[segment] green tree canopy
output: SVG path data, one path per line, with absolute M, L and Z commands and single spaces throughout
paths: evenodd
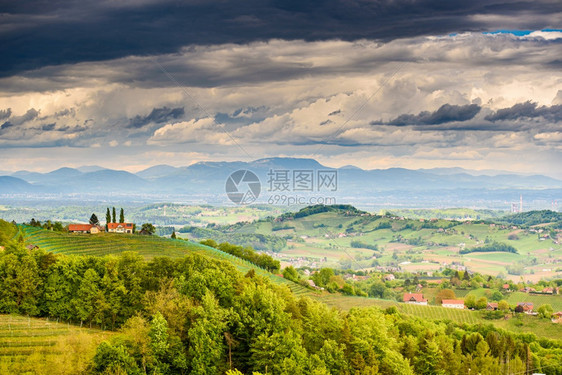
M 543 304 L 537 309 L 537 313 L 538 313 L 540 317 L 545 318 L 551 318 L 552 314 L 554 311 L 551 305 L 549 304 Z
M 145 223 L 143 224 L 142 225 L 141 230 L 150 235 L 153 235 L 155 232 L 155 228 L 153 224 L 149 223 Z
M 440 304 L 442 303 L 442 300 L 447 299 L 455 299 L 456 297 L 454 291 L 451 289 L 441 289 L 437 294 L 435 298 L 435 303 L 439 305 Z

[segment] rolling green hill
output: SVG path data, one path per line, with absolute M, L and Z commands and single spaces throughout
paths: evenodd
M 313 206 L 294 213 L 287 213 L 278 217 L 221 226 L 214 225 L 206 228 L 185 229 L 181 235 L 196 240 L 211 238 L 230 238 L 230 242 L 245 246 L 252 246 L 252 236 L 259 238 L 279 238 L 286 242 L 286 247 L 270 246 L 268 251 L 276 253 L 281 260 L 296 267 L 309 266 L 313 268 L 321 267 L 369 269 L 375 266 L 399 266 L 406 271 L 434 271 L 445 265 L 460 264 L 486 274 L 497 275 L 501 273 L 513 279 L 523 276 L 525 280 L 537 281 L 543 278 L 555 277 L 562 274 L 562 269 L 554 259 L 562 257 L 562 233 L 553 229 L 522 227 L 515 224 L 437 219 L 410 219 L 391 214 L 375 215 L 345 207 L 327 206 Z M 491 249 L 492 244 L 500 250 L 510 249 L 510 251 L 473 252 L 474 249 Z M 534 221 L 541 217 L 552 218 L 539 213 L 530 215 Z
M 244 272 L 254 269 L 258 274 L 267 277 L 275 283 L 288 285 L 295 295 L 306 295 L 337 309 L 347 310 L 356 307 L 376 306 L 382 308 L 396 306 L 400 312 L 411 315 L 433 320 L 449 320 L 461 323 L 490 323 L 519 332 L 533 332 L 546 337 L 559 337 L 562 333 L 559 327 L 551 327 L 549 322 L 544 323 L 524 320 L 516 326 L 515 321 L 485 321 L 478 312 L 463 310 L 455 310 L 431 306 L 418 306 L 402 304 L 394 301 L 371 298 L 345 296 L 338 294 L 330 294 L 326 292 L 318 293 L 261 269 L 248 262 L 216 249 L 188 241 L 166 239 L 153 236 L 126 235 L 116 234 L 103 234 L 93 235 L 60 233 L 27 226 L 20 226 L 19 231 L 25 236 L 26 243 L 36 245 L 48 251 L 60 254 L 73 255 L 87 255 L 102 256 L 112 254 L 118 254 L 125 251 L 136 251 L 147 259 L 159 256 L 181 257 L 189 253 L 196 253 L 217 259 L 225 260 L 233 264 L 239 271 Z M 300 225 L 311 225 L 308 215 Z M 16 237 L 18 232 L 11 230 L 10 235 Z M 328 215 L 334 213 L 321 213 L 320 215 Z
M 27 244 L 38 246 L 44 250 L 58 254 L 73 255 L 84 255 L 101 256 L 121 253 L 127 251 L 132 251 L 136 252 L 148 260 L 160 256 L 166 256 L 174 258 L 180 258 L 189 253 L 195 253 L 230 262 L 240 271 L 245 273 L 252 269 L 257 273 L 270 279 L 275 283 L 288 285 L 294 293 L 301 294 L 309 292 L 306 288 L 271 273 L 249 262 L 217 249 L 194 242 L 179 239 L 175 240 L 154 236 L 148 236 L 106 233 L 94 234 L 76 234 L 51 231 L 21 224 L 18 228 L 23 235 Z
M 531 211 L 513 214 L 494 220 L 501 223 L 505 223 L 519 225 L 527 227 L 536 225 L 545 224 L 551 224 L 554 228 L 562 229 L 562 213 L 556 212 L 549 210 L 544 210 L 540 211 Z

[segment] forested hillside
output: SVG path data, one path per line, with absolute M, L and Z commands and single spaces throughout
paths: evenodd
M 544 210 L 540 211 L 531 211 L 519 213 L 508 215 L 504 217 L 493 220 L 502 223 L 506 223 L 523 226 L 527 227 L 540 224 L 550 224 L 554 228 L 562 229 L 562 213 L 556 212 L 549 210 Z
M 342 312 L 305 297 L 295 297 L 287 287 L 275 285 L 251 271 L 244 275 L 227 262 L 192 253 L 181 258 L 156 257 L 149 261 L 134 253 L 124 253 L 119 256 L 68 256 L 46 252 L 40 249 L 29 250 L 4 236 L 4 249 L 0 254 L 0 312 L 43 316 L 120 331 L 111 339 L 100 344 L 89 360 L 89 371 L 100 374 L 236 374 L 240 372 L 246 374 L 413 374 L 504 373 L 508 367 L 510 372 L 523 373 L 528 369 L 554 374 L 562 373 L 562 342 L 536 338 L 533 334 L 517 335 L 488 326 L 459 325 L 449 321 L 431 322 L 402 315 L 393 307 L 383 310 L 376 308 L 357 308 Z

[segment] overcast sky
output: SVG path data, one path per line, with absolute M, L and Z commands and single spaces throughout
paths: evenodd
M 334 1 L 196 0 L 182 1 L 140 0 L 52 1 L 0 1 L 0 171 L 32 170 L 49 171 L 64 166 L 94 165 L 136 171 L 158 164 L 181 166 L 207 160 L 251 160 L 272 156 L 312 157 L 331 167 L 351 164 L 367 169 L 395 167 L 422 168 L 458 166 L 473 169 L 497 169 L 562 177 L 562 4 L 558 1 L 472 1 L 460 6 L 453 1 Z

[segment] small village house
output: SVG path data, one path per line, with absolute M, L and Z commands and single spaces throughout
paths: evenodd
M 464 309 L 465 307 L 464 302 L 463 300 L 445 299 L 443 300 L 442 301 L 442 307 L 453 308 L 460 309 Z
M 489 302 L 488 304 L 487 302 L 486 310 L 493 311 L 494 311 L 498 310 L 498 306 L 499 307 L 497 302 Z
M 96 234 L 104 230 L 100 226 L 89 224 L 70 224 L 68 227 L 68 231 L 71 233 L 83 233 Z
M 531 313 L 533 312 L 534 304 L 530 302 L 520 302 L 516 304 L 521 307 L 523 312 L 527 313 Z
M 426 305 L 428 304 L 427 299 L 424 299 L 422 293 L 405 293 L 403 297 L 403 302 L 405 303 L 422 305 Z
M 388 274 L 384 275 L 383 279 L 386 281 L 391 281 L 395 280 L 395 276 L 392 274 Z

